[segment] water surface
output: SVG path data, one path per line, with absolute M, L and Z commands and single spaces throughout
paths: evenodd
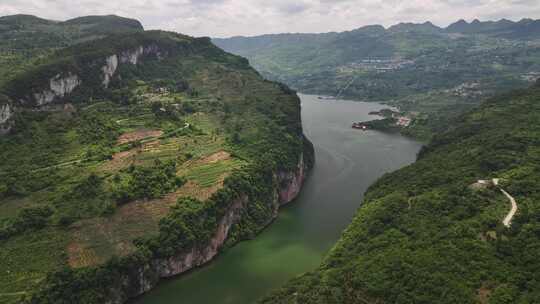
M 368 186 L 385 173 L 393 171 L 414 161 L 422 144 L 396 134 L 386 134 L 374 131 L 360 131 L 351 128 L 352 122 L 374 119 L 367 113 L 385 108 L 381 104 L 336 100 L 323 100 L 311 95 L 300 95 L 302 102 L 302 118 L 305 133 L 315 146 L 316 164 L 300 195 L 297 200 L 281 210 L 278 219 L 254 240 L 241 243 L 223 254 L 206 266 L 162 283 L 146 295 L 137 300 L 136 304 L 243 304 L 252 303 L 272 290 L 281 286 L 288 280 L 307 271 L 315 269 L 320 263 L 324 255 L 338 239 L 342 231 L 350 222 L 360 204 Z

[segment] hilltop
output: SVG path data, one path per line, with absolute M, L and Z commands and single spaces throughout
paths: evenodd
M 101 38 L 111 34 L 118 34 L 144 31 L 143 27 L 139 21 L 112 15 L 104 16 L 91 16 L 72 19 L 63 22 L 43 19 L 32 15 L 13 15 L 0 17 L 0 84 L 28 66 L 39 64 L 39 58 L 48 56 L 55 50 L 86 41 Z

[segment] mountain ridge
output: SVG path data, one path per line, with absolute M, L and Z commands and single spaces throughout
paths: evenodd
M 445 33 L 481 33 L 486 31 L 486 28 L 495 27 L 496 30 L 498 27 L 504 29 L 521 26 L 528 24 L 540 22 L 540 19 L 523 18 L 517 21 L 516 21 L 503 18 L 496 21 L 489 20 L 485 21 L 480 21 L 479 19 L 475 19 L 469 22 L 464 19 L 459 20 L 446 26 L 437 26 L 430 21 L 426 21 L 422 23 L 410 22 L 402 22 L 385 27 L 385 26 L 378 24 L 371 24 L 358 27 L 350 30 L 326 32 L 308 33 L 310 32 L 298 32 L 276 33 L 257 35 L 251 35 L 247 36 L 243 35 L 239 35 L 227 37 L 212 38 L 216 40 L 224 40 L 238 38 L 247 38 L 268 37 L 286 35 L 303 35 L 307 36 L 312 35 L 331 34 L 335 34 L 359 31 L 362 31 L 367 28 L 374 28 L 383 29 L 387 31 L 393 28 L 425 29 L 430 28 L 438 32 Z
M 444 29 L 427 22 L 418 24 L 402 23 L 385 29 L 381 26 L 369 26 L 339 33 L 270 35 L 251 37 L 238 37 L 227 39 L 212 39 L 216 44 L 225 50 L 247 58 L 254 67 L 265 77 L 285 83 L 294 89 L 304 93 L 343 97 L 349 99 L 371 101 L 383 101 L 401 109 L 402 115 L 411 118 L 412 123 L 407 127 L 401 128 L 400 132 L 426 140 L 453 117 L 475 106 L 482 99 L 477 96 L 488 97 L 509 89 L 526 87 L 536 80 L 540 72 L 540 21 L 524 19 L 518 22 L 503 20 L 495 22 L 467 21 L 461 20 Z
M 9 24 L 14 25 L 22 25 L 45 24 L 49 25 L 53 24 L 58 25 L 70 25 L 83 23 L 88 24 L 93 24 L 101 22 L 104 20 L 107 20 L 115 22 L 118 24 L 124 22 L 131 25 L 134 30 L 145 30 L 139 20 L 123 17 L 116 15 L 112 14 L 106 15 L 92 15 L 72 18 L 64 21 L 53 20 L 41 18 L 34 15 L 24 14 L 15 14 L 11 15 L 0 16 L 0 25 L 5 25 Z

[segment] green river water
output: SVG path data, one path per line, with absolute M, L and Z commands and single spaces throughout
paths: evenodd
M 374 119 L 367 113 L 385 108 L 382 104 L 323 99 L 310 95 L 299 95 L 302 101 L 302 116 L 305 135 L 313 142 L 316 152 L 316 164 L 299 197 L 293 202 L 282 209 L 277 220 L 254 240 L 243 242 L 223 253 L 212 262 L 205 266 L 170 280 L 163 281 L 153 290 L 133 302 L 137 304 L 237 304 L 253 303 L 273 289 L 278 288 L 292 278 L 317 267 L 325 254 L 338 239 L 343 229 L 348 225 L 362 201 L 363 193 L 379 177 L 413 162 L 422 144 L 399 135 L 385 134 L 379 132 L 355 130 L 351 128 L 352 122 Z

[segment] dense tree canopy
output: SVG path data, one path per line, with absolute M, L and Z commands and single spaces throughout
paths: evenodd
M 540 88 L 532 88 L 503 95 L 489 101 L 478 109 L 461 117 L 453 129 L 437 136 L 421 153 L 416 163 L 399 171 L 385 175 L 368 190 L 365 199 L 354 220 L 328 255 L 319 269 L 289 282 L 286 286 L 264 299 L 262 303 L 512 303 L 536 303 L 540 297 L 540 238 L 538 232 L 540 228 L 540 193 L 537 186 L 540 181 Z M 519 208 L 510 228 L 503 227 L 502 221 L 510 209 L 510 203 L 497 187 L 471 187 L 478 179 L 502 178 L 502 187 L 517 199 Z

